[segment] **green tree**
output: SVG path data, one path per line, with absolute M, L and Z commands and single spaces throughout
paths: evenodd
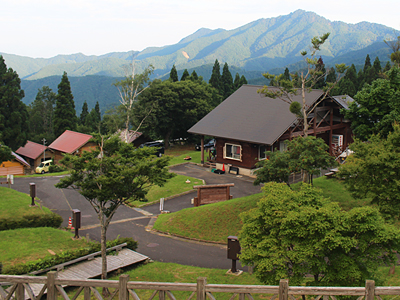
M 365 60 L 364 68 L 363 66 L 363 72 L 366 73 L 367 73 L 367 70 L 372 67 L 370 57 L 368 53 Z
M 146 90 L 141 96 L 137 106 L 136 119 L 138 123 L 142 120 L 148 115 L 148 116 L 143 123 L 143 131 L 154 138 L 163 139 L 165 147 L 168 148 L 170 139 L 189 137 L 187 130 L 207 114 L 212 108 L 211 104 L 213 95 L 213 89 L 205 82 L 194 82 L 190 80 L 175 82 L 158 80 L 153 82 L 152 87 Z M 149 109 L 153 109 L 151 115 L 148 114 Z
M 85 100 L 82 107 L 82 110 L 80 116 L 80 124 L 84 125 L 86 123 L 86 119 L 89 113 L 88 108 L 87 102 Z
M 184 81 L 189 79 L 190 77 L 189 73 L 187 69 L 185 69 L 181 77 L 181 81 Z
M 222 82 L 220 70 L 220 65 L 217 59 L 216 59 L 214 64 L 213 67 L 211 76 L 209 82 L 210 85 L 214 88 L 222 95 L 223 95 L 222 90 Z
M 90 112 L 86 118 L 85 126 L 89 129 L 89 133 L 93 133 L 95 132 L 100 133 L 101 119 L 101 114 L 99 104 L 97 101 L 95 106 Z
M 40 89 L 39 89 L 35 99 L 28 107 L 29 116 L 29 120 L 30 140 L 41 144 L 44 137 L 49 145 L 55 139 L 54 130 L 54 108 L 57 96 L 48 86 L 44 86 Z
M 149 188 L 154 185 L 163 186 L 166 181 L 174 175 L 167 168 L 169 157 L 155 158 L 154 151 L 148 148 L 136 149 L 133 145 L 122 142 L 118 137 L 114 136 L 109 139 L 97 138 L 98 149 L 91 152 L 84 151 L 80 156 L 67 154 L 60 162 L 70 170 L 70 176 L 64 177 L 56 185 L 57 188 L 71 188 L 76 190 L 88 201 L 95 211 L 99 220 L 101 232 L 102 279 L 107 279 L 106 242 L 106 236 L 108 227 L 118 208 L 129 200 L 144 200 Z
M 326 76 L 328 72 L 326 70 L 325 65 L 323 62 L 322 57 L 320 57 L 317 62 L 315 69 L 318 74 L 321 74 L 316 80 L 313 86 L 313 88 L 318 89 L 323 89 L 325 86 L 326 85 L 325 80 L 325 76 Z M 334 80 L 333 84 L 335 82 Z
M 20 88 L 21 81 L 17 73 L 10 68 L 8 69 L 2 56 L 0 54 L 0 130 L 4 144 L 14 150 L 25 144 L 28 137 L 28 114 L 26 105 L 21 101 L 24 96 L 24 91 Z
M 130 67 L 129 74 L 127 71 L 125 78 L 119 81 L 114 84 L 118 89 L 120 97 L 120 102 L 124 108 L 126 112 L 125 127 L 125 142 L 129 141 L 128 140 L 128 134 L 131 122 L 131 116 L 133 113 L 134 105 L 139 95 L 150 86 L 150 75 L 153 73 L 154 67 L 150 64 L 142 73 L 138 74 L 135 73 L 135 67 L 133 61 Z
M 353 96 L 357 93 L 358 87 L 358 78 L 356 69 L 353 63 L 347 70 L 345 76 L 340 80 L 338 85 L 339 93 L 342 95 L 348 95 L 351 97 L 355 97 Z
M 312 176 L 318 174 L 319 174 L 321 168 L 333 167 L 336 163 L 335 160 L 327 151 L 329 147 L 322 139 L 311 136 L 305 137 L 298 137 L 290 141 L 285 141 L 288 150 L 284 152 L 276 151 L 270 151 L 266 152 L 268 159 L 259 162 L 257 166 L 261 168 L 256 171 L 257 177 L 253 184 L 258 184 L 271 181 L 288 183 L 289 175 L 294 172 L 298 172 L 303 171 L 308 174 L 307 178 L 309 183 L 312 183 Z
M 392 62 L 398 67 L 400 67 L 400 35 L 399 37 L 398 35 L 397 40 L 390 41 L 388 40 L 384 40 L 385 43 L 391 48 L 392 52 L 390 56 Z
M 234 84 L 234 86 L 235 92 L 240 86 L 240 77 L 239 73 L 236 73 L 233 84 Z
M 0 164 L 5 161 L 9 161 L 13 159 L 14 157 L 11 150 L 8 146 L 4 145 L 3 146 L 0 142 Z
M 231 73 L 230 73 L 228 64 L 225 62 L 223 69 L 221 78 L 221 82 L 223 93 L 223 99 L 225 99 L 229 97 L 233 92 L 234 90 L 233 79 Z
M 380 78 L 376 80 L 370 85 L 366 84 L 354 97 L 355 101 L 350 104 L 348 110 L 343 111 L 347 119 L 351 120 L 351 126 L 356 137 L 365 141 L 373 134 L 381 134 L 382 137 L 386 137 L 391 130 L 393 122 L 400 122 L 400 104 L 398 100 L 400 99 L 400 70 L 398 67 L 394 67 L 388 71 L 385 78 Z
M 119 129 L 124 128 L 125 121 L 123 120 L 126 120 L 126 111 L 123 105 L 119 105 L 112 108 L 106 111 L 103 117 L 103 121 L 102 124 L 104 127 L 104 133 L 107 134 L 112 134 L 116 133 Z
M 355 152 L 346 159 L 346 164 L 342 165 L 339 170 L 338 176 L 344 179 L 349 190 L 355 198 L 371 198 L 373 203 L 378 205 L 380 211 L 396 220 L 399 220 L 400 208 L 400 125 L 394 123 L 392 132 L 385 138 L 379 135 L 375 135 L 371 136 L 368 143 L 363 142 L 358 139 L 350 145 L 350 149 Z
M 285 80 L 282 75 L 263 74 L 264 77 L 274 82 L 277 89 L 270 89 L 267 85 L 258 91 L 268 97 L 276 99 L 277 98 L 291 105 L 294 101 L 292 97 L 301 91 L 302 99 L 301 108 L 303 128 L 303 135 L 308 137 L 308 127 L 309 129 L 308 117 L 314 110 L 317 105 L 325 99 L 329 92 L 335 85 L 338 82 L 330 83 L 326 89 L 324 94 L 312 108 L 309 108 L 306 104 L 306 92 L 315 85 L 316 82 L 326 75 L 320 69 L 318 65 L 318 59 L 316 58 L 316 54 L 331 34 L 327 33 L 319 37 L 312 38 L 311 43 L 311 53 L 308 55 L 307 51 L 300 52 L 307 67 L 305 71 L 300 72 L 299 79 L 301 86 L 300 90 L 296 88 L 294 80 Z M 344 73 L 347 67 L 343 64 L 335 64 L 336 71 L 339 75 L 337 79 L 338 81 L 341 74 Z
M 288 68 L 285 68 L 285 70 L 282 78 L 285 80 L 290 81 L 291 81 L 291 78 L 290 73 Z
M 346 212 L 341 210 L 338 204 L 323 197 L 322 192 L 306 184 L 302 184 L 300 191 L 294 191 L 284 184 L 268 183 L 263 189 L 263 196 L 256 208 L 242 214 L 243 225 L 239 238 L 241 246 L 241 253 L 239 257 L 242 264 L 253 265 L 256 276 L 265 284 L 278 285 L 281 278 L 288 278 L 292 285 L 329 286 L 362 286 L 366 279 L 374 279 L 378 267 L 387 264 L 394 264 L 397 260 L 396 253 L 399 248 L 400 232 L 395 226 L 386 224 L 376 208 L 372 207 L 358 207 Z
M 58 86 L 58 91 L 55 108 L 54 115 L 54 132 L 56 137 L 60 136 L 65 130 L 70 130 L 74 131 L 77 127 L 78 120 L 76 115 L 75 106 L 69 80 L 65 71 Z
M 195 70 L 194 69 L 190 76 L 190 80 L 194 81 L 198 81 L 199 80 L 199 76 L 197 74 Z
M 174 82 L 179 81 L 178 76 L 178 75 L 175 65 L 173 65 L 172 69 L 171 67 L 170 76 L 170 80 Z

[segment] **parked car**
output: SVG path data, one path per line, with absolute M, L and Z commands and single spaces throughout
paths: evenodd
M 210 140 L 204 144 L 204 149 L 206 149 L 211 148 L 215 146 L 215 139 L 212 139 Z M 201 144 L 196 144 L 195 146 L 195 150 L 200 151 L 201 149 Z
M 38 174 L 43 174 L 47 172 L 49 172 L 49 168 L 52 164 L 52 160 L 48 160 L 41 162 L 39 166 L 35 169 L 35 172 Z
M 164 145 L 163 141 L 159 140 L 161 141 L 157 141 L 147 142 L 140 145 L 139 148 L 148 147 L 157 147 L 156 157 L 160 157 L 164 154 L 165 148 L 164 150 Z

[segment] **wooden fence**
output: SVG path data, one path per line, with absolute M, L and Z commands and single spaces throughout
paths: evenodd
M 206 278 L 202 277 L 198 278 L 196 283 L 169 283 L 129 281 L 129 275 L 121 275 L 118 280 L 91 280 L 57 279 L 57 273 L 52 271 L 45 276 L 40 277 L 0 275 L 0 296 L 0 300 L 8 300 L 12 299 L 21 300 L 27 299 L 40 300 L 46 292 L 48 300 L 55 300 L 59 297 L 66 300 L 76 300 L 83 290 L 83 300 L 89 300 L 93 297 L 99 300 L 103 300 L 99 290 L 104 287 L 109 288 L 112 294 L 106 299 L 125 300 L 131 299 L 140 300 L 138 293 L 142 290 L 150 290 L 148 300 L 154 299 L 158 294 L 158 299 L 165 300 L 167 297 L 172 300 L 176 299 L 173 293 L 185 291 L 190 295 L 186 299 L 211 300 L 218 299 L 218 294 L 225 293 L 231 295 L 230 299 L 252 300 L 254 294 L 261 294 L 263 299 L 267 297 L 272 300 L 293 300 L 301 296 L 313 296 L 312 299 L 336 300 L 336 296 L 358 296 L 358 300 L 371 300 L 375 298 L 381 300 L 381 296 L 390 295 L 400 295 L 400 287 L 375 287 L 375 282 L 367 279 L 365 287 L 309 287 L 289 286 L 288 280 L 281 280 L 279 286 L 245 285 L 207 284 Z M 42 291 L 37 295 L 32 294 L 29 284 L 44 284 Z M 68 295 L 62 286 L 72 286 L 78 288 Z

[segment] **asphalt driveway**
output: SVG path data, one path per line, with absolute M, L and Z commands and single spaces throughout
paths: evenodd
M 107 239 L 113 239 L 118 236 L 135 238 L 139 244 L 138 251 L 156 261 L 169 262 L 211 268 L 230 269 L 231 261 L 227 259 L 227 253 L 226 246 L 192 241 L 159 234 L 148 230 L 148 225 L 154 222 L 156 217 L 160 212 L 158 203 L 139 209 L 135 209 L 125 206 L 120 207 L 115 215 L 107 233 Z M 30 178 L 15 178 L 15 183 L 11 188 L 29 194 L 29 182 L 36 183 L 37 196 L 43 205 L 62 216 L 64 220 L 62 226 L 68 227 L 68 219 L 71 215 L 71 209 L 80 209 L 82 216 L 82 223 L 83 229 L 79 230 L 81 235 L 89 234 L 91 239 L 100 240 L 100 231 L 97 216 L 91 206 L 77 191 L 70 189 L 58 189 L 53 186 L 59 181 L 61 177 L 42 177 Z M 212 173 L 207 169 L 193 164 L 183 164 L 171 168 L 171 172 L 205 180 L 206 184 L 229 183 L 236 184 L 230 191 L 234 198 L 242 197 L 260 192 L 260 187 L 252 185 L 252 179 L 228 174 L 219 175 Z M 191 199 L 195 196 L 194 192 L 165 201 L 164 209 L 173 212 L 192 206 Z

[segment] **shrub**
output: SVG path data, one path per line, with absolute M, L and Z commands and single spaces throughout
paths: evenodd
M 0 219 L 0 231 L 21 228 L 45 227 L 51 227 L 56 228 L 60 227 L 63 221 L 62 217 L 55 213 L 49 213 L 41 215 L 27 215 L 23 217 L 4 218 Z
M 4 269 L 3 273 L 11 275 L 20 275 L 29 273 L 35 271 L 46 269 L 81 257 L 87 255 L 100 251 L 101 248 L 100 243 L 94 242 L 96 243 L 90 243 L 88 247 L 82 248 L 76 250 L 68 251 L 68 250 L 58 254 L 22 264 L 18 264 Z M 115 246 L 124 243 L 128 243 L 127 248 L 133 250 L 137 250 L 137 243 L 134 239 L 130 238 L 119 238 L 107 242 L 107 248 Z
M 56 165 L 52 164 L 54 165 L 50 165 L 49 169 L 49 173 L 53 173 L 65 171 L 66 169 L 66 168 L 62 166 Z

